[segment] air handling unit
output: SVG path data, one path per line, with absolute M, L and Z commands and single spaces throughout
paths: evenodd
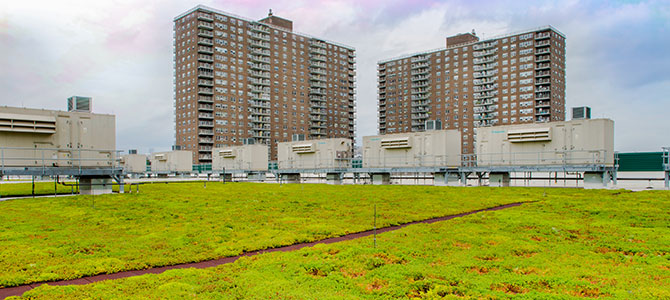
M 501 170 L 502 177 L 498 178 L 496 173 L 491 173 L 491 182 L 498 181 L 505 185 L 509 182 L 509 172 L 504 168 L 527 168 L 551 168 L 563 170 L 584 170 L 584 182 L 586 187 L 592 181 L 598 186 L 608 183 L 609 174 L 614 166 L 614 122 L 609 119 L 577 119 L 568 121 L 487 127 L 478 128 L 476 140 L 477 167 Z
M 350 167 L 353 153 L 352 140 L 343 138 L 333 138 L 331 139 L 309 140 L 302 140 L 290 142 L 278 143 L 278 172 L 284 182 L 299 182 L 300 178 L 300 173 L 304 172 L 315 173 L 326 173 L 327 183 L 340 184 L 342 180 L 343 170 Z
M 111 115 L 75 112 L 8 107 L 0 107 L 0 137 L 2 152 L 2 167 L 82 167 L 86 168 L 113 167 L 116 161 L 115 144 L 115 117 Z
M 123 155 L 121 158 L 121 164 L 125 174 L 139 174 L 146 173 L 147 169 L 147 156 L 143 154 L 131 153 L 133 154 Z
M 118 166 L 115 138 L 115 117 L 111 115 L 90 113 L 90 98 L 89 109 L 63 111 L 9 107 L 0 107 L 0 175 L 63 176 L 73 176 L 79 178 L 79 189 L 81 194 L 94 194 L 111 193 L 112 179 L 122 182 L 121 174 L 122 170 Z
M 363 137 L 363 168 L 404 168 L 427 167 L 451 167 L 456 168 L 460 165 L 461 145 L 461 136 L 459 130 L 430 130 L 430 131 L 393 134 Z
M 161 175 L 172 174 L 184 174 L 192 172 L 192 151 L 176 150 L 174 151 L 153 153 L 150 157 L 151 171 L 153 173 Z
M 223 147 L 221 148 L 214 148 L 212 154 L 212 170 L 215 172 L 228 175 L 229 177 L 234 173 L 246 173 L 249 179 L 259 180 L 263 180 L 268 167 L 268 146 L 264 144 L 247 144 L 247 145 Z

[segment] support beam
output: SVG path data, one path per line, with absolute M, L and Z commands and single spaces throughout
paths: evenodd
M 299 183 L 301 182 L 300 173 L 282 173 L 278 175 L 280 175 L 280 179 L 282 183 Z
M 111 177 L 84 176 L 79 178 L 79 190 L 80 194 L 87 195 L 91 195 L 112 194 L 112 185 L 113 185 Z
M 584 189 L 599 189 L 606 188 L 609 182 L 610 177 L 607 171 L 598 171 L 594 172 L 584 172 Z
M 372 184 L 375 185 L 386 185 L 390 184 L 390 173 L 371 173 L 370 176 L 372 180 Z
M 337 185 L 341 185 L 342 183 L 342 181 L 343 173 L 327 173 L 326 176 L 326 181 L 328 184 Z
M 489 175 L 489 186 L 494 187 L 509 187 L 510 185 L 510 173 L 508 172 L 491 172 Z

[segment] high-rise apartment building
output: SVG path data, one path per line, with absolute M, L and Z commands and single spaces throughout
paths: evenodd
M 438 129 L 460 129 L 462 134 L 462 150 L 464 154 L 474 154 L 476 129 L 483 126 L 555 121 L 565 120 L 565 36 L 549 26 L 480 41 L 474 32 L 446 37 L 446 48 L 414 54 L 378 62 L 378 122 L 380 134 Z
M 174 19 L 174 53 L 176 145 L 194 152 L 194 163 L 211 163 L 212 148 L 249 143 L 262 143 L 270 145 L 272 159 L 276 158 L 276 143 L 300 139 L 316 139 L 341 137 L 353 139 L 355 134 L 355 50 L 351 47 L 294 32 L 291 21 L 269 14 L 267 18 L 256 21 L 202 6 L 197 6 Z

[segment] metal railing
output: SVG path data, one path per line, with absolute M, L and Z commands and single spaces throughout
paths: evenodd
M 80 168 L 120 168 L 120 150 L 69 148 L 9 147 L 0 147 L 0 168 L 4 169 L 9 168 Z
M 608 153 L 609 151 L 601 149 L 599 150 L 562 150 L 550 151 L 528 152 L 512 152 L 490 153 L 476 154 L 476 167 L 499 166 L 542 166 L 549 165 L 553 166 L 586 165 L 614 165 L 614 153 Z

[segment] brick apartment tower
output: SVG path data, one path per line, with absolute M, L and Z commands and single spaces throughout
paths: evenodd
M 341 137 L 355 139 L 355 50 L 351 47 L 298 33 L 292 31 L 292 22 L 269 13 L 268 17 L 257 21 L 247 19 L 203 6 L 197 6 L 174 19 L 174 64 L 176 145 L 194 152 L 193 163 L 202 164 L 211 163 L 212 148 L 249 143 L 261 143 L 270 145 L 271 159 L 276 159 L 278 142 L 290 141 L 294 139 L 317 139 Z
M 386 60 L 378 62 L 378 122 L 380 134 L 416 131 L 424 131 L 428 128 L 461 129 L 463 154 L 475 154 L 475 136 L 477 127 L 538 122 L 560 121 L 565 119 L 565 36 L 551 26 L 541 28 L 480 41 L 474 32 L 446 37 L 446 48 Z

